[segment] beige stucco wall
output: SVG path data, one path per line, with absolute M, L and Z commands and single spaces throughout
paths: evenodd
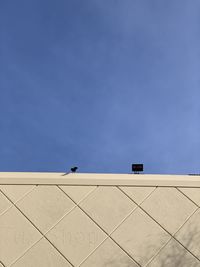
M 178 267 L 200 266 L 200 247 L 199 243 L 200 231 L 200 191 L 198 177 L 184 176 L 174 176 L 174 181 L 179 183 L 174 187 L 173 176 L 143 175 L 129 175 L 71 174 L 67 177 L 61 174 L 19 173 L 0 173 L 0 266 L 27 267 L 68 266 L 99 267 L 109 266 L 114 267 L 133 267 L 140 266 L 159 267 L 163 266 Z M 71 179 L 75 180 L 76 185 L 72 185 Z M 90 186 L 88 182 L 93 177 L 93 181 Z M 166 181 L 163 188 L 162 181 Z M 190 182 L 189 187 L 184 186 Z M 137 186 L 139 179 L 141 184 Z

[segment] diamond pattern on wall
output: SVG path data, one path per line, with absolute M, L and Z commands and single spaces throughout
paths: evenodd
M 200 206 L 200 188 L 179 188 L 180 191 L 184 193 L 187 197 L 193 201 L 199 206 Z
M 32 190 L 37 186 L 33 185 L 5 185 L 1 185 L 0 188 L 7 196 L 11 201 L 16 202 Z
M 82 210 L 77 207 L 71 212 L 57 225 L 46 235 L 53 243 L 69 260 L 71 262 L 76 266 L 85 258 L 105 239 L 106 235 L 102 231 L 93 221 L 88 218 Z
M 109 238 L 101 244 L 99 248 L 90 256 L 86 260 L 82 265 L 81 263 L 81 267 L 92 267 L 96 266 L 101 267 L 109 266 L 118 267 L 138 267 L 139 265 L 135 263 L 132 259 Z
M 128 217 L 124 222 L 112 235 L 113 238 L 127 251 L 131 254 L 133 258 L 143 266 L 145 265 L 150 258 L 154 256 L 157 251 L 169 240 L 170 236 L 157 224 L 147 215 L 139 208 Z
M 40 234 L 24 216 L 14 207 L 10 209 L 0 217 L 0 260 L 6 265 L 11 263 L 23 253 L 35 242 L 41 238 Z
M 175 188 L 157 188 L 146 201 L 142 204 L 142 208 L 143 208 L 159 223 L 168 231 L 173 235 L 186 220 L 197 208 L 197 207 Z
M 200 267 L 200 262 L 183 247 L 177 242 L 176 241 L 172 239 L 160 252 L 154 260 L 147 266 L 150 267 L 163 267 L 161 266 L 170 267 Z
M 200 259 L 200 210 L 198 210 L 183 226 L 178 232 L 176 235 L 176 238 L 190 251 L 197 257 Z
M 8 199 L 0 192 L 0 215 L 4 212 L 10 207 L 12 206 L 12 205 Z
M 124 191 L 130 198 L 138 204 L 139 204 L 147 198 L 155 189 L 155 187 L 142 187 L 126 186 L 120 186 L 120 189 Z
M 60 187 L 73 201 L 77 203 L 84 199 L 88 194 L 97 188 L 96 186 L 60 186 Z
M 23 199 L 18 202 L 17 205 L 26 215 L 43 233 L 50 229 L 56 222 L 60 220 L 60 218 L 68 212 L 74 207 L 74 203 L 56 186 L 38 186 L 37 188 L 30 192 L 30 194 Z
M 119 267 L 136 267 L 140 266 L 161 267 L 200 267 L 200 248 L 199 244 L 200 236 L 200 212 L 197 207 L 200 203 L 199 188 L 164 188 L 124 186 L 117 187 L 113 186 L 69 186 L 43 185 L 39 186 L 31 185 L 0 185 L 0 222 L 0 267 L 43 267 L 51 266 L 66 267 Z
M 62 267 L 70 267 L 71 265 L 66 260 L 66 259 L 61 256 L 47 240 L 43 238 L 42 240 L 41 240 L 34 246 L 29 250 L 28 250 L 26 254 L 20 258 L 17 262 L 12 265 L 14 267 L 34 267 L 38 266 L 45 267 L 57 267 L 55 266 Z
M 132 210 L 136 208 L 136 205 L 122 193 L 119 189 L 115 187 L 111 187 L 101 186 L 91 194 L 90 194 L 88 198 L 80 204 L 83 209 L 102 227 L 106 230 L 107 233 L 110 233 Z

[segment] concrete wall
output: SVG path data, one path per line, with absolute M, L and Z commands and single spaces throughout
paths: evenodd
M 172 267 L 186 267 L 200 266 L 200 212 L 199 208 L 200 202 L 200 188 L 179 187 L 169 186 L 165 187 L 155 186 L 145 186 L 101 185 L 49 185 L 45 184 L 37 185 L 31 184 L 23 185 L 19 184 L 12 185 L 0 185 L 0 266 L 28 267 L 36 266 L 41 267 L 53 266 L 64 267 L 72 266 L 95 267 L 134 267 L 138 266 L 161 267 L 167 266 Z

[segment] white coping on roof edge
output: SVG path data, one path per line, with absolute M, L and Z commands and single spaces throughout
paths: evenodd
M 171 175 L 149 174 L 124 174 L 86 173 L 70 173 L 64 176 L 63 177 L 64 173 L 52 173 L 30 172 L 0 172 L 0 185 L 94 185 L 117 186 L 151 186 L 180 187 L 200 187 L 200 176 L 190 175 Z

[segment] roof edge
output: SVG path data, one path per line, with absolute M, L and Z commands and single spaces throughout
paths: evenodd
M 40 172 L 0 172 L 0 185 L 93 185 L 116 186 L 150 186 L 173 187 L 200 187 L 200 176 L 190 175 L 171 175 L 163 174 L 165 175 L 155 174 L 125 174 L 87 173 L 71 173 L 64 175 L 64 173 Z

